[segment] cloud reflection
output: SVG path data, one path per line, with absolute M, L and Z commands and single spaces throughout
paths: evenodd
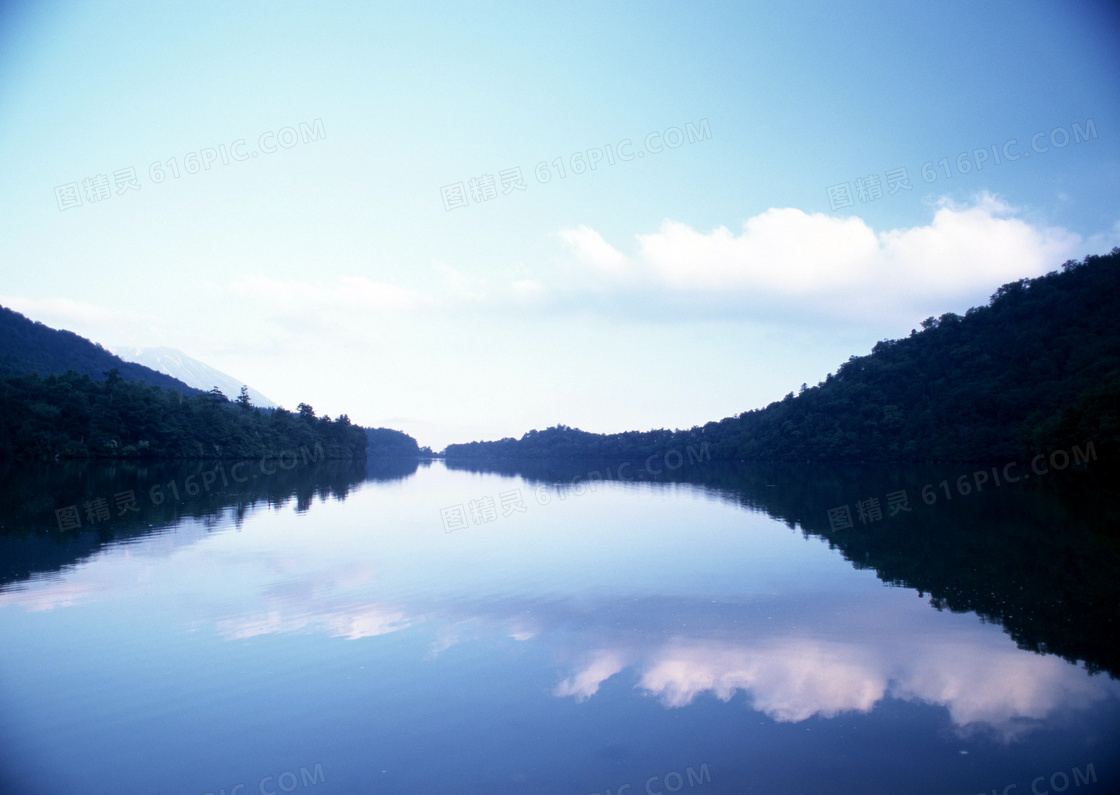
M 387 588 L 372 562 L 323 556 L 313 561 L 290 550 L 236 549 L 186 534 L 182 542 L 110 547 L 86 565 L 0 592 L 0 608 L 46 611 L 118 601 L 157 600 L 191 632 L 211 626 L 220 638 L 242 640 L 280 633 L 319 634 L 358 642 L 423 625 L 432 634 L 431 657 L 460 643 L 509 639 L 536 644 L 569 668 L 559 670 L 553 696 L 584 702 L 601 694 L 604 683 L 630 669 L 637 692 L 657 699 L 667 708 L 684 708 L 707 694 L 726 702 L 741 693 L 750 707 L 781 723 L 869 712 L 888 698 L 944 707 L 958 732 L 990 731 L 1005 741 L 1014 740 L 1047 721 L 1120 695 L 1120 683 L 1088 672 L 1059 658 L 1020 650 L 998 626 L 984 623 L 974 615 L 938 612 L 906 589 L 880 589 L 820 596 L 791 594 L 748 597 L 724 603 L 685 597 L 555 595 L 547 599 L 536 593 L 470 595 Z M 231 589 L 214 588 L 215 583 L 238 583 Z
M 555 695 L 562 697 L 573 696 L 579 701 L 585 701 L 597 692 L 602 683 L 625 668 L 628 663 L 625 655 L 615 651 L 603 650 L 594 653 L 589 664 L 575 675 L 561 682 L 554 691 Z
M 815 717 L 831 718 L 845 712 L 868 713 L 886 697 L 946 707 L 953 725 L 964 733 L 986 728 L 1007 742 L 1014 739 L 1061 711 L 1082 708 L 1120 693 L 1116 682 L 1088 674 L 1055 656 L 1043 656 L 1014 649 L 1006 638 L 965 631 L 955 638 L 917 633 L 905 643 L 876 643 L 872 637 L 841 641 L 793 636 L 759 637 L 737 641 L 679 637 L 659 646 L 643 649 L 609 647 L 592 650 L 586 663 L 557 687 L 554 694 L 584 700 L 597 693 L 602 683 L 632 664 L 640 671 L 637 687 L 669 708 L 685 707 L 707 692 L 726 702 L 742 691 L 752 707 L 778 722 L 799 722 Z
M 712 691 L 720 700 L 729 701 L 739 689 L 749 693 L 755 708 L 778 721 L 800 721 L 816 715 L 831 717 L 848 710 L 867 712 L 886 693 L 886 678 L 876 670 L 869 650 L 856 646 L 787 637 L 760 647 L 747 647 L 718 642 L 695 641 L 674 643 L 654 653 L 641 677 L 639 687 L 656 696 L 668 707 L 680 707 L 691 703 L 701 692 Z

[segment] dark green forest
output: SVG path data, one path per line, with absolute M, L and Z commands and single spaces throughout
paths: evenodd
M 281 409 L 266 411 L 253 407 L 244 389 L 238 399 L 231 401 L 216 388 L 207 393 L 190 395 L 124 379 L 113 369 L 102 382 L 72 371 L 43 377 L 36 373 L 0 376 L 0 459 L 103 458 L 255 458 L 308 449 L 314 457 L 351 458 L 367 456 L 366 430 L 351 423 L 347 417 L 317 417 L 312 407 L 301 403 L 297 414 Z
M 54 329 L 7 308 L 0 306 L 0 375 L 20 375 L 33 372 L 42 375 L 60 375 L 70 370 L 102 380 L 107 372 L 115 369 L 125 381 L 135 381 L 168 389 L 175 389 L 186 395 L 200 394 L 197 390 L 170 376 L 144 366 L 121 359 L 95 343 L 70 331 Z
M 853 356 L 821 382 L 761 408 L 685 430 L 592 434 L 562 425 L 498 441 L 448 445 L 447 460 L 575 458 L 594 459 L 640 459 L 665 451 L 707 448 L 715 460 L 828 461 L 947 461 L 1010 460 L 1035 453 L 1094 442 L 1103 461 L 1115 461 L 1120 432 L 1120 248 L 1106 254 L 1068 262 L 1046 275 L 1002 285 L 985 306 L 926 320 L 906 338 L 878 342 L 869 355 Z
M 366 428 L 365 432 L 368 440 L 368 456 L 376 458 L 392 457 L 415 458 L 420 457 L 425 454 L 414 438 L 400 431 L 383 428 Z

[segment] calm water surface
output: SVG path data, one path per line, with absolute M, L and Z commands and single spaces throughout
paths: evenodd
M 213 465 L 54 465 L 7 469 L 0 482 L 0 791 L 7 793 L 340 793 L 445 792 L 668 793 L 1005 792 L 1120 792 L 1120 697 L 1117 632 L 1120 571 L 1115 485 L 1090 474 L 1067 472 L 949 497 L 925 505 L 921 488 L 978 468 L 758 467 L 696 463 L 654 478 L 638 463 L 618 482 L 616 465 L 514 466 L 488 472 L 409 463 L 363 466 L 320 463 L 266 473 L 253 461 L 240 470 L 244 485 L 213 477 L 193 494 Z M 840 528 L 828 510 L 848 505 L 853 526 Z M 72 505 L 82 526 L 61 528 L 59 513 Z M 910 510 L 888 511 L 888 496 L 902 491 Z M 587 486 L 590 471 L 608 478 Z

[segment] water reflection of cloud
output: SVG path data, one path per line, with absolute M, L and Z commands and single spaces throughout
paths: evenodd
M 555 695 L 562 697 L 575 696 L 578 701 L 586 700 L 596 693 L 602 683 L 625 668 L 628 664 L 627 657 L 620 652 L 603 650 L 594 653 L 589 664 L 575 675 L 561 682 L 554 691 Z
M 108 548 L 82 566 L 0 591 L 0 606 L 39 611 L 116 601 L 151 600 L 192 630 L 210 627 L 225 639 L 246 639 L 281 633 L 305 633 L 357 641 L 424 625 L 432 633 L 431 657 L 457 644 L 508 638 L 542 647 L 562 666 L 551 692 L 581 702 L 601 695 L 604 683 L 630 668 L 639 693 L 658 699 L 666 708 L 684 708 L 706 694 L 728 702 L 740 693 L 754 709 L 781 723 L 869 712 L 888 698 L 941 706 L 961 733 L 984 729 L 1010 741 L 1044 722 L 1120 694 L 1120 683 L 1089 674 L 1059 658 L 1021 651 L 1001 629 L 968 615 L 937 612 L 908 590 L 874 587 L 819 593 L 748 594 L 725 601 L 644 593 L 538 593 L 530 589 L 517 594 L 420 588 L 412 581 L 386 583 L 380 573 L 381 555 L 345 556 L 332 546 L 274 546 L 263 536 L 246 546 L 187 527 L 180 537 Z
M 759 647 L 742 647 L 721 642 L 675 642 L 655 652 L 646 664 L 638 687 L 660 697 L 665 706 L 678 707 L 691 703 L 701 692 L 710 691 L 726 702 L 740 689 L 750 694 L 755 708 L 778 721 L 800 721 L 816 715 L 831 717 L 841 712 L 852 710 L 867 712 L 884 694 L 887 684 L 885 676 L 876 672 L 867 650 L 856 646 L 795 638 L 777 639 Z
M 412 622 L 404 607 L 378 601 L 372 597 L 377 571 L 367 564 L 354 562 L 319 571 L 311 571 L 297 577 L 288 576 L 265 583 L 242 605 L 244 609 L 238 614 L 216 619 L 215 624 L 220 635 L 232 639 L 243 639 L 267 634 L 309 631 L 321 631 L 332 637 L 356 639 L 387 634 L 410 626 Z M 276 572 L 276 561 L 269 559 L 262 563 Z
M 984 724 L 994 727 L 1008 739 L 1031 729 L 1031 722 L 1043 720 L 1062 709 L 1084 708 L 1120 690 L 1115 682 L 1100 676 L 1091 678 L 1083 671 L 1054 656 L 1042 656 L 1010 648 L 978 648 L 974 645 L 930 642 L 920 658 L 911 661 L 892 688 L 892 694 L 897 697 L 947 706 L 954 725 L 965 728 Z
M 31 612 L 37 612 L 76 606 L 91 600 L 106 589 L 93 582 L 73 581 L 56 576 L 38 577 L 14 587 L 8 587 L 0 591 L 0 607 L 19 606 Z
M 292 609 L 286 606 L 260 613 L 218 620 L 217 625 L 218 632 L 227 639 L 243 639 L 267 634 L 306 631 L 322 631 L 333 637 L 356 639 L 387 634 L 410 626 L 411 622 L 404 610 L 396 606 L 373 603 L 340 604 L 331 606 L 311 605 Z
M 586 662 L 553 692 L 583 700 L 595 694 L 604 681 L 632 664 L 640 670 L 637 687 L 671 708 L 684 707 L 706 692 L 728 702 L 738 692 L 745 693 L 752 707 L 779 722 L 798 722 L 814 717 L 833 717 L 844 712 L 866 713 L 887 697 L 944 706 L 956 728 L 965 732 L 987 727 L 1005 740 L 1014 739 L 1060 711 L 1081 708 L 1120 693 L 1117 683 L 1094 676 L 1055 657 L 1027 653 L 1001 645 L 966 633 L 966 638 L 946 639 L 944 635 L 876 645 L 870 638 L 833 641 L 794 636 L 758 637 L 736 641 L 678 637 L 662 645 L 643 649 L 604 647 L 590 653 Z

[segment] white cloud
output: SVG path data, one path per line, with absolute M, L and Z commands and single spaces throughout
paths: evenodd
M 233 287 L 234 292 L 247 299 L 263 300 L 276 311 L 315 315 L 340 311 L 357 312 L 386 312 L 412 309 L 429 303 L 433 300 L 424 294 L 361 277 L 342 277 L 330 284 L 316 284 L 294 281 L 281 281 L 262 275 L 241 278 Z
M 769 209 L 743 223 L 743 232 L 738 237 L 723 226 L 709 233 L 698 232 L 683 224 L 666 220 L 657 233 L 637 236 L 640 256 L 648 274 L 672 289 L 689 291 L 760 290 L 779 295 L 799 296 L 826 291 L 836 286 L 867 280 L 875 261 L 877 242 L 874 234 L 861 219 L 837 219 L 819 213 L 810 215 L 796 209 Z
M 840 218 L 788 208 L 773 208 L 746 220 L 738 234 L 722 226 L 706 233 L 667 218 L 656 232 L 636 235 L 635 254 L 629 259 L 586 225 L 557 233 L 575 256 L 575 265 L 600 281 L 607 280 L 616 292 L 672 307 L 704 307 L 797 318 L 815 316 L 847 321 L 893 316 L 909 318 L 983 303 L 1000 284 L 1053 270 L 1065 260 L 1108 248 L 1107 243 L 1120 237 L 1120 228 L 1090 239 L 1093 251 L 1081 251 L 1087 242 L 1068 230 L 1031 223 L 1016 209 L 985 193 L 966 206 L 942 200 L 928 225 L 877 232 L 859 217 Z
M 600 234 L 583 224 L 574 229 L 562 230 L 556 233 L 581 262 L 592 266 L 605 274 L 620 275 L 628 270 L 629 261 L 625 256 L 605 241 Z
M 495 312 L 546 309 L 593 309 L 608 314 L 655 313 L 669 319 L 708 313 L 795 322 L 821 318 L 847 324 L 874 321 L 912 323 L 920 318 L 983 303 L 1000 284 L 1050 271 L 1067 259 L 1103 252 L 1120 242 L 1120 224 L 1087 239 L 1065 229 L 1031 222 L 1021 211 L 983 193 L 965 206 L 942 200 L 925 226 L 876 231 L 859 217 L 839 218 L 792 208 L 772 208 L 745 220 L 737 233 L 723 226 L 706 232 L 667 218 L 655 232 L 635 235 L 629 256 L 585 224 L 555 232 L 568 256 L 560 270 L 518 267 L 516 278 L 488 277 L 434 261 L 435 278 L 423 287 L 408 288 L 359 276 L 346 276 L 320 282 L 277 278 L 259 273 L 235 278 L 230 285 L 206 283 L 208 305 L 227 305 L 227 322 L 208 339 L 180 339 L 166 324 L 186 320 L 173 314 L 159 317 L 81 303 L 62 297 L 39 299 L 0 297 L 0 303 L 58 327 L 74 330 L 106 344 L 164 344 L 218 351 L 234 327 L 240 348 L 318 351 L 327 342 L 375 346 L 383 335 L 375 320 L 476 311 Z
M 14 296 L 0 296 L 0 305 L 11 309 L 52 328 L 71 331 L 105 346 L 131 339 L 143 339 L 147 345 L 165 344 L 167 340 L 158 317 L 125 310 L 111 309 L 62 297 L 52 297 L 37 299 Z
M 544 287 L 539 282 L 532 280 L 521 280 L 514 282 L 511 289 L 515 297 L 525 302 L 532 302 L 539 301 L 544 294 Z
M 958 207 L 945 203 L 938 209 L 930 226 L 884 232 L 879 235 L 880 255 L 891 288 L 912 298 L 931 293 L 948 297 L 971 293 L 1027 276 L 1045 273 L 1070 257 L 1079 256 L 1080 237 L 1063 229 L 1034 226 L 1014 216 L 1014 209 L 985 194 L 972 206 Z

